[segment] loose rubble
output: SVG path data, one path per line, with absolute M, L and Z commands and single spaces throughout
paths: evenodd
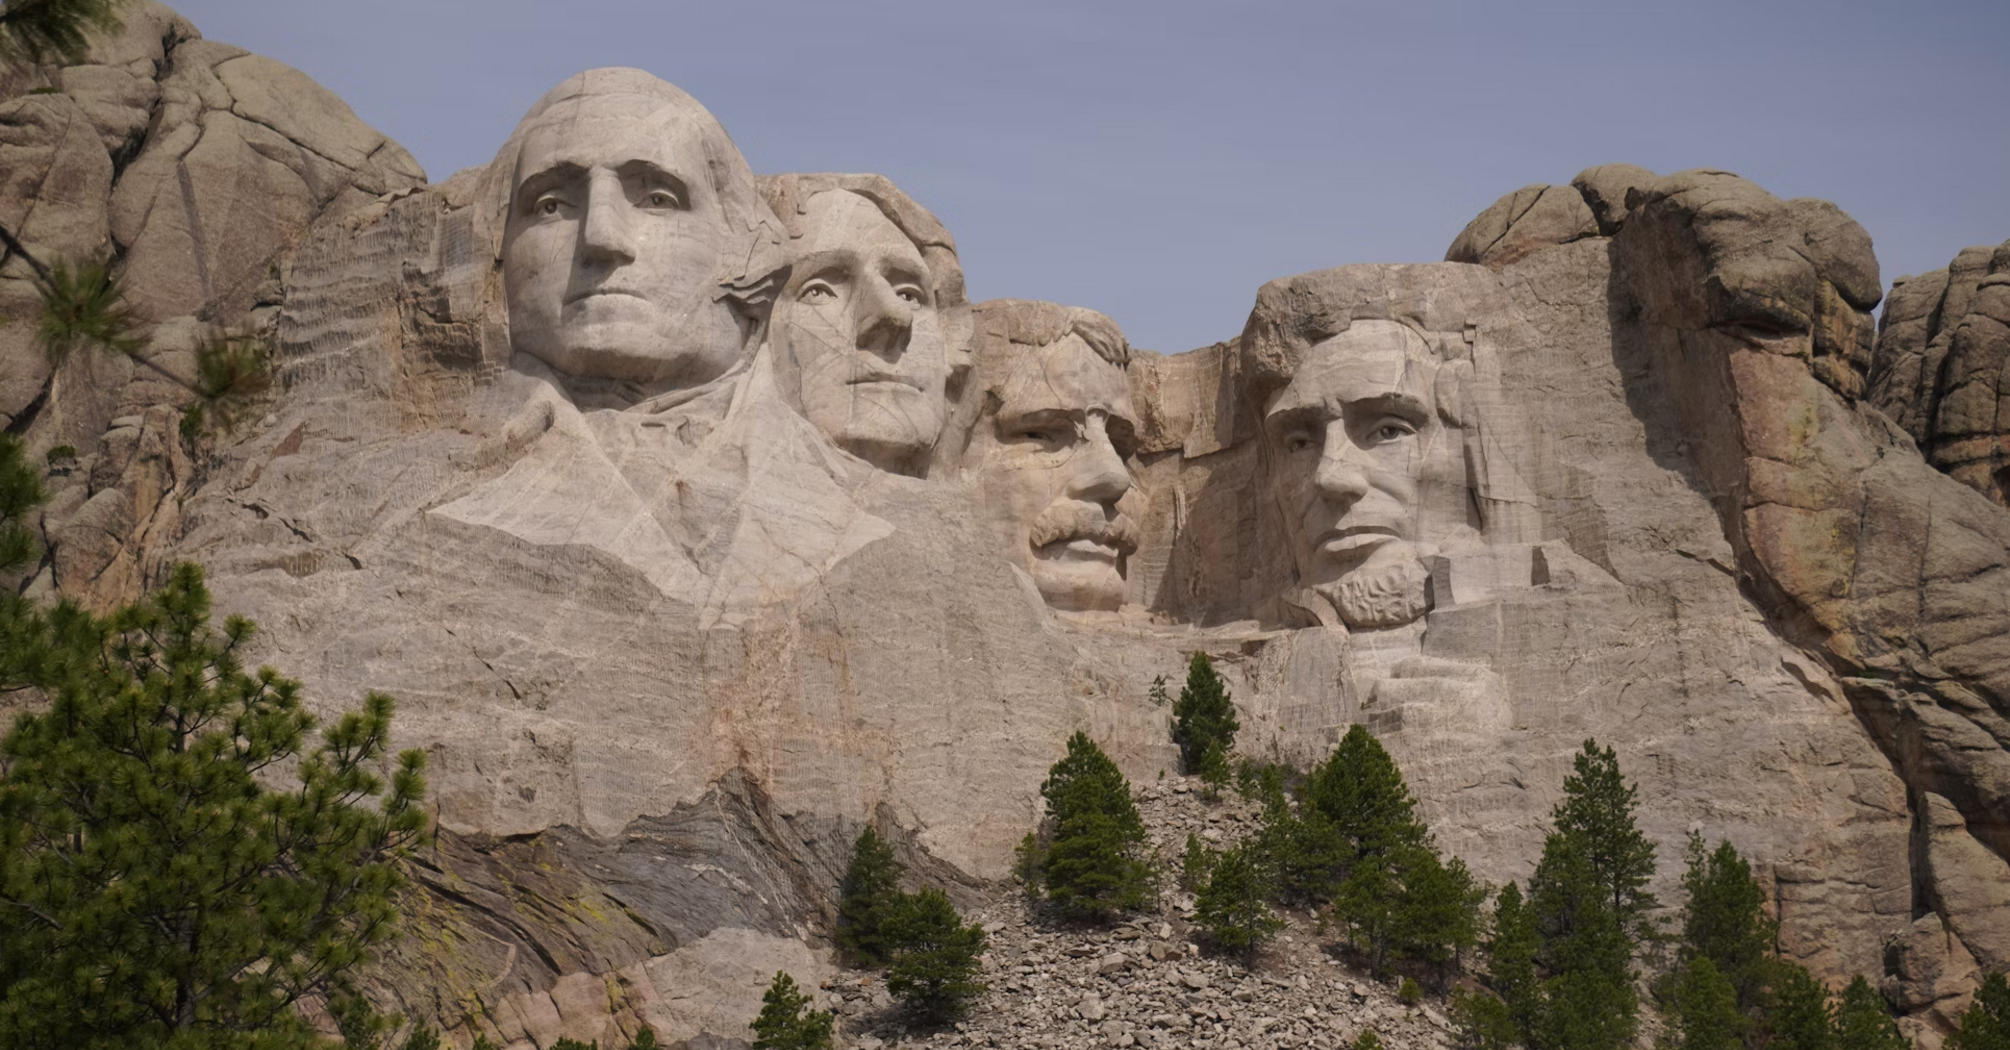
M 1163 870 L 1158 908 L 1107 927 L 1070 926 L 1048 919 L 1017 890 L 1007 886 L 966 918 L 983 924 L 990 941 L 984 964 L 989 990 L 954 1028 L 935 1031 L 909 1029 L 878 973 L 847 973 L 826 982 L 818 1005 L 838 1012 L 840 1045 L 872 1050 L 898 1046 L 959 1046 L 1072 1050 L 1096 1047 L 1217 1047 L 1223 1050 L 1288 1050 L 1350 1046 L 1363 1030 L 1373 1030 L 1391 1050 L 1435 1050 L 1452 1042 L 1442 999 L 1431 995 L 1415 1008 L 1399 1003 L 1394 981 L 1378 982 L 1335 955 L 1313 916 L 1300 912 L 1281 913 L 1288 926 L 1251 964 L 1204 954 L 1190 920 L 1194 900 L 1176 885 L 1179 859 L 1189 832 L 1226 846 L 1256 829 L 1257 807 L 1229 790 L 1210 803 L 1197 779 L 1173 778 L 1137 791 L 1139 807 Z

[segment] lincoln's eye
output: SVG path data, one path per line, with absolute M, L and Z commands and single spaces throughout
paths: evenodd
M 1311 450 L 1315 444 L 1311 436 L 1302 431 L 1292 433 L 1285 438 L 1284 444 L 1287 451 L 1292 452 L 1299 452 Z

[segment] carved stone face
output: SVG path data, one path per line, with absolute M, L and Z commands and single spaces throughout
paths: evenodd
M 1030 575 L 1045 602 L 1066 611 L 1116 610 L 1123 603 L 1127 560 L 1137 546 L 1137 527 L 1124 509 L 1133 486 L 1126 460 L 1134 448 L 1134 418 L 1125 371 L 1098 356 L 1080 337 L 1072 334 L 1051 345 L 1026 352 L 1005 383 L 994 390 L 995 406 L 978 425 L 967 456 L 977 469 L 983 499 L 1009 558 Z
M 1435 358 L 1419 335 L 1392 321 L 1357 321 L 1346 331 L 1308 350 L 1291 380 L 1264 408 L 1264 429 L 1272 466 L 1272 493 L 1283 518 L 1301 582 L 1331 602 L 1349 627 L 1391 627 L 1415 620 L 1425 611 L 1424 570 L 1418 562 L 1419 544 L 1431 538 L 1428 522 L 1434 513 L 1463 517 L 1464 489 L 1458 444 L 1439 420 L 1434 403 Z
M 513 347 L 570 376 L 621 381 L 663 390 L 701 385 L 731 368 L 743 355 L 749 328 L 716 292 L 733 253 L 745 251 L 746 231 L 734 232 L 708 179 L 704 143 L 708 132 L 724 138 L 703 109 L 641 95 L 609 94 L 578 98 L 552 107 L 524 134 L 512 185 L 504 237 L 504 275 Z
M 920 474 L 940 432 L 945 412 L 945 385 L 949 372 L 945 338 L 922 253 L 868 198 L 847 191 L 833 190 L 811 196 L 802 213 L 804 236 L 799 240 L 790 280 L 776 306 L 775 327 L 783 352 L 784 383 L 794 390 L 804 415 L 839 446 L 889 472 Z

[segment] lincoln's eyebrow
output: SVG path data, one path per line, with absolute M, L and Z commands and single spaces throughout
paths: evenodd
M 519 185 L 516 196 L 516 202 L 519 208 L 527 208 L 543 193 L 557 185 L 584 177 L 588 171 L 584 166 L 568 161 L 561 161 L 524 178 Z
M 1302 426 L 1326 422 L 1331 417 L 1324 404 L 1315 402 L 1294 404 L 1276 409 L 1264 417 L 1265 426 L 1272 429 L 1278 429 Z
M 1399 391 L 1391 391 L 1351 401 L 1345 404 L 1349 414 L 1364 414 L 1395 415 L 1420 424 L 1428 419 L 1432 410 L 1431 406 L 1415 395 Z

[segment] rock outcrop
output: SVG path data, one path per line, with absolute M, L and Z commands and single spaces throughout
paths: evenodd
M 2002 506 L 2010 506 L 2010 388 L 2003 379 L 2010 364 L 2010 241 L 1998 246 L 1976 246 L 1961 251 L 1946 269 L 1896 280 L 1880 324 L 1869 397 L 1874 403 L 1905 430 L 1932 464 Z
M 30 588 L 103 606 L 133 598 L 182 558 L 203 562 L 221 607 L 260 622 L 260 657 L 299 677 L 324 712 L 378 688 L 399 697 L 398 734 L 428 752 L 440 841 L 415 862 L 409 936 L 379 964 L 374 987 L 392 1008 L 518 1047 L 625 1036 L 642 1024 L 694 1047 L 741 1037 L 767 974 L 827 977 L 834 888 L 857 830 L 878 825 L 916 874 L 989 909 L 1067 735 L 1087 729 L 1138 783 L 1155 783 L 1176 760 L 1151 682 L 1208 651 L 1230 682 L 1249 754 L 1310 764 L 1354 722 L 1372 727 L 1404 767 L 1442 844 L 1491 881 L 1526 877 L 1573 753 L 1587 736 L 1616 746 L 1663 856 L 1655 890 L 1677 899 L 1675 844 L 1693 827 L 1751 857 L 1783 920 L 1782 949 L 1831 978 L 1870 973 L 1928 1040 L 1954 1016 L 1981 969 L 2010 967 L 2010 579 L 2010 513 L 1980 477 L 2000 465 L 2003 253 L 1897 287 L 1878 338 L 1879 271 L 1866 231 L 1826 201 L 1778 199 L 1730 173 L 1608 166 L 1505 196 L 1464 230 L 1442 264 L 1348 266 L 1270 281 L 1238 337 L 1171 357 L 1129 347 L 1115 321 L 1091 310 L 1020 301 L 968 304 L 949 231 L 878 176 L 754 176 L 702 105 L 643 72 L 605 69 L 573 78 L 537 105 L 491 166 L 429 186 L 406 154 L 294 71 L 201 38 L 165 8 L 144 5 L 89 62 L 9 84 L 59 89 L 0 102 L 0 219 L 48 254 L 111 253 L 152 327 L 144 363 L 80 354 L 52 374 L 18 325 L 0 330 L 0 409 L 50 466 L 46 561 Z M 1109 981 L 1011 936 L 1013 994 L 1042 994 L 1061 973 L 1084 1029 L 1157 1043 L 1200 1025 L 1248 1029 L 1195 987 L 1197 964 Z M 177 376 L 209 323 L 248 323 L 268 333 L 278 389 L 235 432 L 182 436 Z M 1246 985 L 1272 1043 L 1354 1030 L 1286 986 Z M 671 222 L 682 239 L 621 240 Z M 0 297 L 32 295 L 10 267 Z M 1433 1021 L 1389 1016 L 1422 1041 Z

